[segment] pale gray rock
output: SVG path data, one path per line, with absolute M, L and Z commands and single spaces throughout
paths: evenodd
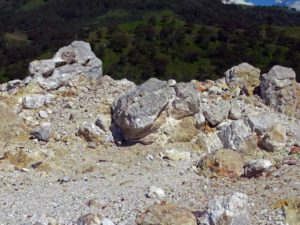
M 130 92 L 119 97 L 114 100 L 112 108 L 113 110 L 113 118 L 115 123 L 122 129 L 123 135 L 126 140 L 133 141 L 141 139 L 158 129 L 160 125 L 158 118 L 162 113 L 168 106 L 170 102 L 174 95 L 174 89 L 170 87 L 166 81 L 161 81 L 155 78 L 152 78 L 147 81 Z
M 33 79 L 31 76 L 28 76 L 22 81 L 24 86 L 25 86 L 30 83 Z
M 57 52 L 53 58 L 54 61 L 59 64 L 72 64 L 76 63 L 84 67 L 83 70 L 86 73 L 85 76 L 94 79 L 100 78 L 102 75 L 102 64 L 101 60 L 97 58 L 95 54 L 92 52 L 90 44 L 82 41 L 74 41 L 68 46 L 62 48 Z
M 29 74 L 32 76 L 37 76 L 47 77 L 51 76 L 51 75 L 56 67 L 56 64 L 54 60 L 50 59 L 46 60 L 37 60 L 30 62 L 29 67 Z
M 49 123 L 43 123 L 41 126 L 31 132 L 32 139 L 33 138 L 35 138 L 39 140 L 39 141 L 43 141 L 48 142 L 50 137 L 51 129 L 51 124 Z
M 238 101 L 233 100 L 231 103 L 231 107 L 229 115 L 229 118 L 233 120 L 237 120 L 241 118 L 242 116 L 241 106 L 240 105 Z
M 8 90 L 7 85 L 7 83 L 2 83 L 4 84 L 0 84 L 0 92 L 6 92 Z
M 248 117 L 247 121 L 252 131 L 255 132 L 260 135 L 264 133 L 271 128 L 280 121 L 278 115 L 274 114 L 276 113 L 269 112 L 265 112 L 265 113 L 254 114 L 248 115 Z
M 234 121 L 229 125 L 222 128 L 218 134 L 219 137 L 225 149 L 226 148 L 231 148 L 229 149 L 239 150 L 240 145 L 252 135 L 250 127 L 246 124 L 244 120 L 237 120 L 235 121 Z
M 297 97 L 297 92 L 296 74 L 293 69 L 280 66 L 274 66 L 268 73 L 261 76 L 260 89 L 260 93 L 263 100 L 265 104 L 273 108 L 279 112 L 284 113 L 290 115 L 294 115 L 296 111 Z
M 70 80 L 76 79 L 77 77 L 81 75 L 90 79 L 97 79 L 102 77 L 102 61 L 96 57 L 96 55 L 92 52 L 91 47 L 88 43 L 81 41 L 74 41 L 68 46 L 63 47 L 56 53 L 52 59 L 35 61 L 31 62 L 29 68 L 29 73 L 33 76 L 33 80 L 40 84 L 41 87 L 47 90 L 54 90 L 59 88 L 64 85 L 68 84 Z
M 258 86 L 260 81 L 259 82 L 260 74 L 260 70 L 247 63 L 243 63 L 241 64 L 233 67 L 227 71 L 225 72 L 225 76 L 226 84 L 234 91 L 240 90 L 242 92 L 246 94 L 251 95 L 253 94 L 254 88 Z
M 262 138 L 259 144 L 264 149 L 271 152 L 276 151 L 284 150 L 285 148 L 285 143 L 287 138 L 286 135 L 286 127 L 279 124 L 277 124 L 268 131 L 266 133 Z
M 170 79 L 169 81 L 168 79 L 168 84 L 170 87 L 174 87 L 177 83 L 176 80 L 172 79 Z
M 203 113 L 206 119 L 210 125 L 215 127 L 228 117 L 231 107 L 230 102 L 223 100 L 221 100 L 216 103 L 217 104 L 206 105 L 203 109 Z
M 23 85 L 23 81 L 21 80 L 11 80 L 13 81 L 9 81 L 7 84 L 7 89 L 8 91 L 19 87 Z
M 210 133 L 206 134 L 201 132 L 201 133 L 198 134 L 197 138 L 196 143 L 200 148 L 206 152 L 214 152 L 223 148 L 223 145 L 220 139 L 217 134 L 218 133 Z
M 272 166 L 272 165 L 271 161 L 264 159 L 256 159 L 258 160 L 254 160 L 247 163 L 245 167 L 244 175 L 249 178 L 254 177 L 260 176 L 263 172 L 268 171 Z
M 163 158 L 164 158 L 174 161 L 186 160 L 190 160 L 191 158 L 191 153 L 187 151 L 175 150 L 177 149 L 171 148 L 173 149 L 168 149 L 164 152 L 166 153 L 162 153 Z
M 173 113 L 174 113 L 176 118 L 183 118 L 188 116 L 192 116 L 200 111 L 200 94 L 195 85 L 195 84 L 191 83 L 179 83 L 174 86 L 176 97 L 175 95 L 175 99 L 172 104 L 173 108 L 174 108 Z
M 109 220 L 111 219 L 106 218 L 105 217 L 102 221 L 101 225 L 116 225 L 112 222 L 114 221 Z
M 198 112 L 200 113 L 196 113 L 194 116 L 194 119 L 196 128 L 200 129 L 203 125 L 205 125 L 206 120 L 204 114 L 203 116 L 203 112 Z
M 151 186 L 146 194 L 146 197 L 149 198 L 153 198 L 162 199 L 166 197 L 165 191 L 161 188 L 155 186 Z
M 39 114 L 40 118 L 44 118 L 42 119 L 48 118 L 48 114 L 47 111 L 42 110 L 38 112 L 40 113 Z
M 200 225 L 250 225 L 250 222 L 248 208 L 248 196 L 241 193 L 237 192 L 229 196 L 216 197 L 212 200 L 210 200 L 208 204 L 208 208 L 203 216 L 199 219 Z
M 31 96 L 27 96 L 23 97 L 22 102 L 23 108 L 28 109 L 35 109 L 40 108 L 45 104 L 46 98 L 44 95 L 33 95 Z
M 94 124 L 93 123 L 89 123 L 85 122 L 83 123 L 82 123 L 78 130 L 77 134 L 85 139 L 86 141 L 91 142 L 99 143 L 103 141 L 104 141 L 104 131 L 100 128 Z

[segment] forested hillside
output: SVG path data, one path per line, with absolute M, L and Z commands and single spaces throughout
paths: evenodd
M 84 1 L 62 0 L 18 0 L 14 1 L 0 1 L 0 80 L 26 77 L 28 61 L 38 58 L 46 58 L 52 55 L 57 48 L 68 44 L 75 39 L 89 41 L 98 57 L 104 61 L 104 72 L 118 78 L 125 77 L 139 82 L 153 76 L 164 78 L 175 78 L 179 80 L 204 79 L 208 78 L 212 79 L 223 75 L 224 70 L 242 62 L 246 61 L 266 71 L 275 64 L 292 67 L 300 74 L 300 13 L 285 8 L 271 7 L 252 7 L 232 5 L 223 5 L 220 0 L 171 0 L 167 1 L 155 0 L 92 0 Z

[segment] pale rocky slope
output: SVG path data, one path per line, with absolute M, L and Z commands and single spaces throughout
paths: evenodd
M 246 63 L 233 67 L 225 73 L 225 78 L 215 81 L 179 83 L 173 80 L 163 81 L 153 78 L 139 86 L 125 79 L 116 81 L 108 76 L 102 76 L 102 62 L 94 54 L 87 43 L 76 41 L 69 46 L 61 48 L 52 59 L 32 62 L 29 66 L 30 76 L 23 80 L 17 80 L 0 85 L 0 204 L 0 224 L 30 225 L 35 224 L 79 224 L 153 225 L 274 224 L 299 225 L 300 169 L 300 88 L 293 70 L 276 65 L 266 74 Z

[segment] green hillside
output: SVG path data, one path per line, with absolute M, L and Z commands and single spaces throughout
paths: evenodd
M 179 80 L 204 79 L 212 79 L 223 76 L 224 71 L 234 65 L 246 61 L 266 71 L 275 64 L 280 64 L 284 66 L 293 67 L 300 77 L 300 13 L 288 9 L 275 7 L 242 7 L 235 5 L 224 5 L 218 0 L 189 0 L 185 1 L 175 0 L 166 1 L 150 0 L 92 0 L 86 1 L 56 0 L 33 0 L 25 1 L 1 1 L 0 15 L 0 81 L 17 78 L 22 78 L 26 76 L 28 63 L 33 59 L 50 57 L 59 47 L 67 45 L 72 41 L 78 39 L 90 42 L 97 56 L 104 61 L 104 72 L 118 78 L 126 77 L 139 82 L 154 76 L 166 79 L 175 78 Z

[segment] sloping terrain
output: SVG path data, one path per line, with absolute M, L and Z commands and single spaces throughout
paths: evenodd
M 88 225 L 113 224 L 123 225 L 176 224 L 224 225 L 237 224 L 281 224 L 298 225 L 300 185 L 300 161 L 299 87 L 294 70 L 276 65 L 266 74 L 246 63 L 232 68 L 226 72 L 225 79 L 178 83 L 174 80 L 163 81 L 153 78 L 139 86 L 125 79 L 115 80 L 108 76 L 102 76 L 101 60 L 97 59 L 87 43 L 75 41 L 70 45 L 62 48 L 50 59 L 31 62 L 29 66 L 30 77 L 23 80 L 14 80 L 0 86 L 1 109 L 0 114 L 1 137 L 0 142 L 0 224 L 29 225 L 45 224 L 61 225 L 65 224 Z

